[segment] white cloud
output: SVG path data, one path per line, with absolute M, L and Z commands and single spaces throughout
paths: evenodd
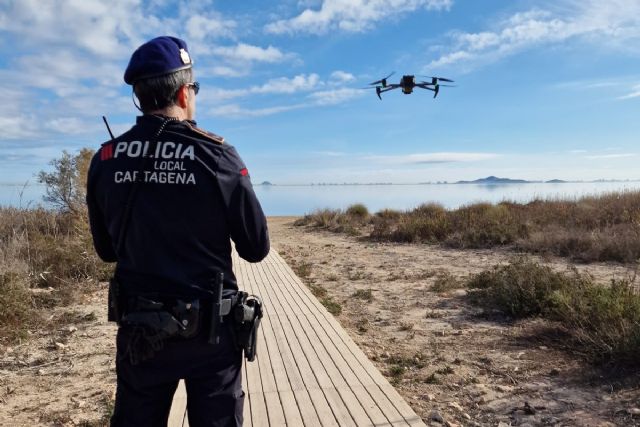
M 269 33 L 280 34 L 309 33 L 316 34 L 324 34 L 330 31 L 338 30 L 348 32 L 361 32 L 372 28 L 377 22 L 420 9 L 433 10 L 448 10 L 451 6 L 454 0 L 324 0 L 318 9 L 307 8 L 296 17 L 276 21 L 265 26 L 265 31 Z
M 344 71 L 338 70 L 331 73 L 331 79 L 335 80 L 339 83 L 345 83 L 350 82 L 355 80 L 355 78 L 353 74 Z
M 86 133 L 88 126 L 87 128 L 86 120 L 82 120 L 76 117 L 63 117 L 50 120 L 46 122 L 45 127 L 56 132 L 72 135 Z
M 638 85 L 634 85 L 631 89 L 630 92 L 622 96 L 618 97 L 619 100 L 624 100 L 629 99 L 636 98 L 640 97 L 640 84 L 636 84 Z
M 262 86 L 255 86 L 249 89 L 249 93 L 277 93 L 288 94 L 303 91 L 308 91 L 317 87 L 320 83 L 320 79 L 318 74 L 313 73 L 308 75 L 303 74 L 290 78 L 279 78 L 270 80 Z
M 280 106 L 270 107 L 255 109 L 250 109 L 244 108 L 236 104 L 226 104 L 212 109 L 211 114 L 215 116 L 232 117 L 240 118 L 261 117 L 294 110 L 306 107 L 306 104 L 299 104 Z
M 32 116 L 22 115 L 17 116 L 13 115 L 11 116 L 0 116 L 0 140 L 11 140 L 30 139 L 40 137 L 41 133 L 34 129 L 34 123 L 36 123 L 36 118 Z
M 314 92 L 308 96 L 314 103 L 316 105 L 322 106 L 339 104 L 358 97 L 365 95 L 365 91 L 351 88 L 340 88 L 340 89 L 321 91 Z
M 215 15 L 211 17 L 207 17 L 202 15 L 192 15 L 185 24 L 187 39 L 196 43 L 201 42 L 207 38 L 212 37 L 220 37 L 224 36 L 229 37 L 233 35 L 233 31 L 236 26 L 234 21 L 226 19 L 219 15 Z
M 419 153 L 404 155 L 372 156 L 369 156 L 364 159 L 386 164 L 424 164 L 442 163 L 473 162 L 493 159 L 500 156 L 494 153 L 453 152 L 438 152 L 436 153 Z
M 255 62 L 265 62 L 270 63 L 281 62 L 290 57 L 278 49 L 270 45 L 266 48 L 251 45 L 244 43 L 240 43 L 234 46 L 218 47 L 212 49 L 213 53 L 232 61 Z
M 584 156 L 588 159 L 608 159 L 623 158 L 634 157 L 638 155 L 634 153 L 620 153 L 618 154 L 594 155 L 590 156 Z
M 292 95 L 305 92 L 310 92 L 306 97 L 306 101 L 287 105 L 257 109 L 245 109 L 238 104 L 227 104 L 211 109 L 211 113 L 216 116 L 241 117 L 257 117 L 271 115 L 303 108 L 318 107 L 340 104 L 364 95 L 365 91 L 346 87 L 336 87 L 326 90 L 327 84 L 321 80 L 318 74 L 312 73 L 298 75 L 291 78 L 283 77 L 270 80 L 263 84 L 242 89 L 225 89 L 215 88 L 208 93 L 205 99 L 207 103 L 217 102 L 254 95 Z
M 429 69 L 449 67 L 456 64 L 469 69 L 535 46 L 559 43 L 578 37 L 589 42 L 604 45 L 612 45 L 626 49 L 634 44 L 629 41 L 640 41 L 640 3 L 636 0 L 612 0 L 604 4 L 600 1 L 594 0 L 577 1 L 573 0 L 565 0 L 558 5 L 565 5 L 562 10 L 559 6 L 553 10 L 533 10 L 517 13 L 499 23 L 494 30 L 474 33 L 454 32 L 450 35 L 451 43 L 440 57 L 431 61 L 423 72 Z
M 87 132 L 96 126 L 81 125 L 90 117 L 99 118 L 99 114 L 136 113 L 129 96 L 121 96 L 124 88 L 122 77 L 127 61 L 134 49 L 147 40 L 159 34 L 176 35 L 187 39 L 191 51 L 207 52 L 218 38 L 235 38 L 236 22 L 215 11 L 210 0 L 191 1 L 161 0 L 115 0 L 107 2 L 99 0 L 21 0 L 0 3 L 0 51 L 5 59 L 5 65 L 0 70 L 0 93 L 7 92 L 8 88 L 20 88 L 11 97 L 18 106 L 10 111 L 5 107 L 0 107 L 1 126 L 0 137 L 35 141 L 44 135 L 54 137 Z M 271 47 L 263 50 L 251 50 L 250 45 L 240 45 L 239 55 L 245 57 L 258 56 L 265 61 L 283 54 Z M 196 62 L 206 71 L 209 56 L 196 54 Z M 169 9 L 173 12 L 165 17 L 160 14 Z M 219 67 L 229 65 L 217 58 Z
M 228 89 L 214 88 L 199 98 L 207 102 L 214 102 L 260 94 L 291 94 L 311 91 L 324 84 L 320 79 L 318 74 L 312 73 L 310 74 L 303 74 L 297 75 L 291 78 L 283 77 L 272 79 L 261 85 L 255 85 L 247 88 L 233 89 Z

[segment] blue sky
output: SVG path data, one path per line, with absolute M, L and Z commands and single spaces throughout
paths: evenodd
M 132 51 L 143 42 L 158 35 L 176 35 L 188 41 L 201 91 L 198 96 L 197 121 L 201 127 L 222 135 L 239 149 L 255 182 L 294 184 L 317 182 L 387 182 L 406 183 L 477 178 L 492 175 L 531 179 L 640 179 L 638 138 L 640 134 L 640 0 L 511 0 L 304 0 L 268 1 L 68 0 L 5 0 L 0 7 L 0 182 L 25 183 L 65 149 L 96 148 L 107 138 L 100 116 L 107 115 L 116 133 L 131 127 L 137 114 L 122 76 Z M 374 92 L 360 89 L 394 70 L 393 83 L 403 74 L 439 75 L 455 79 L 458 87 L 444 89 L 435 101 L 430 92 L 420 90 L 409 96 L 393 90 L 378 100 Z

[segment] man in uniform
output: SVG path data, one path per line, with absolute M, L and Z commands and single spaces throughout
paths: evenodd
M 265 216 L 252 188 L 247 169 L 234 148 L 221 137 L 198 128 L 194 120 L 199 84 L 193 80 L 192 62 L 186 43 L 178 38 L 165 36 L 153 39 L 139 47 L 133 54 L 124 75 L 125 83 L 132 85 L 142 114 L 130 130 L 102 145 L 92 160 L 88 177 L 87 200 L 91 230 L 96 251 L 104 261 L 117 263 L 110 289 L 110 317 L 119 323 L 116 360 L 117 390 L 111 426 L 157 426 L 166 425 L 174 392 L 180 379 L 185 379 L 189 421 L 192 427 L 241 425 L 244 394 L 241 388 L 242 351 L 235 346 L 231 316 L 225 316 L 216 331 L 218 339 L 210 340 L 214 279 L 223 277 L 223 298 L 233 303 L 239 287 L 232 271 L 231 238 L 239 255 L 250 262 L 259 262 L 269 253 L 269 240 Z

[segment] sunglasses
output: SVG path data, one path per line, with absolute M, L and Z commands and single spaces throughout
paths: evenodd
M 196 96 L 199 92 L 200 86 L 199 82 L 190 82 L 192 83 L 188 83 L 184 85 L 188 87 L 193 87 L 194 93 Z

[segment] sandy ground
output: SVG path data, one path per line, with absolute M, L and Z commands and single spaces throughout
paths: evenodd
M 270 218 L 272 245 L 302 276 L 307 285 L 324 287 L 328 296 L 343 308 L 337 318 L 352 337 L 428 425 L 472 426 L 547 425 L 572 426 L 640 426 L 640 380 L 636 377 L 619 378 L 593 369 L 562 349 L 562 337 L 549 336 L 542 321 L 510 322 L 497 315 L 487 316 L 467 303 L 464 288 L 440 295 L 430 289 L 438 276 L 448 273 L 461 279 L 499 263 L 507 262 L 512 253 L 474 250 L 459 251 L 421 245 L 373 243 L 346 236 L 294 227 L 292 218 Z M 106 289 L 100 289 L 78 304 L 47 314 L 46 332 L 33 331 L 27 341 L 9 348 L 0 347 L 0 426 L 102 426 L 113 403 L 114 383 L 114 326 L 106 322 Z M 630 273 L 624 266 L 604 264 L 577 266 L 604 282 Z M 569 266 L 562 260 L 544 260 L 562 271 Z

